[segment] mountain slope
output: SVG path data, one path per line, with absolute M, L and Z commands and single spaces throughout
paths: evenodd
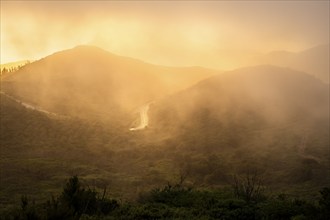
M 267 180 L 272 181 L 278 180 L 277 185 L 286 181 L 295 181 L 299 182 L 310 181 L 316 184 L 324 184 L 327 180 L 329 157 L 329 86 L 317 79 L 307 74 L 273 66 L 258 66 L 240 69 L 209 78 L 184 91 L 171 96 L 153 104 L 150 108 L 150 125 L 149 132 L 158 137 L 163 136 L 172 147 L 176 148 L 176 154 L 190 154 L 215 155 L 222 160 L 223 166 L 220 171 L 204 171 L 204 175 L 199 178 L 209 178 L 220 181 L 225 181 L 225 177 L 232 173 L 247 172 L 256 169 L 271 173 Z M 192 158 L 185 167 L 194 167 L 195 162 Z
M 174 68 L 158 66 L 149 64 L 133 59 L 114 55 L 108 52 L 98 48 L 89 46 L 79 46 L 72 49 L 56 53 L 38 61 L 31 63 L 15 73 L 3 79 L 1 83 L 3 91 L 23 101 L 49 111 L 66 115 L 76 116 L 113 118 L 117 115 L 126 113 L 149 101 L 186 87 L 199 80 L 215 73 L 214 71 L 196 67 L 186 68 Z
M 99 161 L 108 156 L 108 153 L 103 153 L 104 157 L 96 152 L 101 150 L 113 135 L 114 131 L 96 123 L 92 124 L 86 123 L 76 120 L 52 117 L 44 113 L 27 108 L 0 93 L 0 107 L 1 111 L 0 130 L 1 149 L 0 160 L 0 171 L 1 175 L 0 182 L 0 200 L 1 206 L 18 201 L 21 195 L 27 194 L 43 198 L 50 192 L 55 193 L 61 184 L 64 176 L 76 173 L 79 168 L 85 165 L 85 173 L 92 169 L 98 170 L 95 158 Z M 103 168 L 103 176 L 106 172 Z M 86 163 L 90 167 L 87 169 Z M 92 146 L 94 151 L 90 150 Z
M 328 85 L 306 74 L 286 69 L 268 66 L 261 66 L 241 69 L 212 77 L 180 92 L 151 103 L 149 112 L 150 126 L 138 132 L 130 132 L 127 127 L 119 129 L 106 121 L 83 120 L 72 117 L 57 118 L 28 108 L 0 93 L 1 120 L 0 135 L 1 144 L 0 167 L 1 172 L 0 185 L 0 196 L 1 204 L 9 204 L 18 201 L 21 195 L 27 195 L 39 199 L 48 198 L 50 193 L 56 193 L 63 184 L 63 180 L 72 175 L 79 175 L 101 189 L 107 184 L 115 196 L 130 198 L 137 196 L 141 191 L 175 181 L 184 175 L 187 183 L 196 186 L 210 186 L 229 185 L 232 175 L 239 175 L 256 171 L 263 174 L 269 185 L 287 189 L 293 186 L 299 191 L 295 184 L 301 184 L 300 192 L 312 192 L 328 184 L 329 144 L 329 112 Z M 6 80 L 6 92 L 12 92 L 16 95 L 23 91 L 15 87 L 29 81 L 33 86 L 39 86 L 32 80 L 49 85 L 39 79 L 43 72 L 33 72 L 32 66 L 30 71 L 16 73 Z M 81 111 L 73 113 L 85 115 L 92 112 L 80 105 L 81 100 L 76 101 L 71 98 L 84 98 L 69 92 L 66 98 L 58 95 L 57 105 L 65 98 L 77 104 Z M 64 87 L 65 91 L 81 91 L 84 95 L 89 96 L 90 85 L 82 80 L 70 87 Z M 34 98 L 32 91 L 38 93 L 39 89 L 26 87 L 27 94 L 20 93 L 22 99 Z M 50 66 L 56 82 L 60 76 L 65 77 L 68 72 L 56 71 L 56 66 Z M 87 92 L 83 90 L 81 81 L 86 83 Z M 56 92 L 54 85 L 49 83 L 52 93 Z M 80 71 L 75 74 L 89 74 L 89 72 Z M 12 91 L 9 84 L 13 84 Z M 29 75 L 35 73 L 36 77 Z
M 173 115 L 179 119 L 184 121 L 200 109 L 207 109 L 213 111 L 215 117 L 220 118 L 227 114 L 231 114 L 238 111 L 253 112 L 257 113 L 265 122 L 274 123 L 286 122 L 290 120 L 300 119 L 306 116 L 321 117 L 328 117 L 328 86 L 317 79 L 304 73 L 273 66 L 258 66 L 239 69 L 221 74 L 202 81 L 194 86 L 167 98 L 160 102 L 158 106 L 174 111 L 177 110 Z
M 321 45 L 296 53 L 284 51 L 275 51 L 265 55 L 258 57 L 256 63 L 263 64 L 270 64 L 284 67 L 288 67 L 294 69 L 306 72 L 313 75 L 318 78 L 327 83 L 329 83 L 329 59 L 330 61 L 329 52 L 329 44 L 325 45 Z

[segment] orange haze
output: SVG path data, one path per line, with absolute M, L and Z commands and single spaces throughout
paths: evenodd
M 329 35 L 329 1 L 265 1 L 236 1 L 232 2 L 222 1 L 187 1 L 179 2 L 123 1 L 47 1 L 43 2 L 33 1 L 1 1 L 1 63 L 5 63 L 20 60 L 35 60 L 57 51 L 73 47 L 80 44 L 88 44 L 98 46 L 117 54 L 137 58 L 157 64 L 179 66 L 196 65 L 221 69 L 236 67 L 241 55 L 280 50 L 299 51 L 320 44 L 328 43 Z M 229 54 L 236 59 L 225 59 Z

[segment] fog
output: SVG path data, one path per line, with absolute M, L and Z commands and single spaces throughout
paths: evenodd
M 25 66 L 16 73 L 4 76 L 2 82 L 2 88 L 20 98 L 24 101 L 35 105 L 50 111 L 65 115 L 89 117 L 108 118 L 116 118 L 116 114 L 129 114 L 146 103 L 173 93 L 188 87 L 202 79 L 203 79 L 220 72 L 213 70 L 196 67 L 190 67 L 182 68 L 159 66 L 145 63 L 141 61 L 126 57 L 121 57 L 110 53 L 100 48 L 88 46 L 79 46 L 72 49 L 54 54 Z M 129 123 L 128 119 L 125 123 Z
M 121 201 L 144 201 L 142 194 L 166 185 L 171 192 L 172 185 L 190 191 L 223 189 L 226 194 L 235 177 L 256 173 L 266 179 L 263 186 L 269 188 L 269 199 L 273 192 L 287 192 L 307 198 L 316 198 L 319 189 L 328 186 L 329 180 L 329 5 L 329 1 L 251 1 L 229 2 L 225 1 L 133 2 L 106 1 L 76 2 L 72 1 L 22 2 L 1 1 L 1 65 L 1 120 L 1 133 L 1 165 L 0 212 L 18 201 L 21 195 L 27 195 L 45 202 L 49 194 L 57 194 L 67 177 L 78 175 L 87 185 L 99 190 L 107 186 L 111 189 L 110 196 Z
M 70 48 L 80 44 L 88 44 L 98 46 L 117 54 L 141 59 L 156 64 L 175 66 L 206 66 L 212 68 L 234 68 L 233 64 L 238 63 L 233 58 L 223 63 L 220 59 L 226 56 L 217 57 L 217 52 L 228 54 L 228 50 L 235 51 L 238 57 L 243 52 L 250 51 L 266 53 L 275 50 L 286 50 L 295 52 L 329 42 L 329 1 L 277 2 L 202 2 L 195 1 L 189 2 L 122 2 L 112 1 L 108 2 L 98 1 L 77 3 L 73 2 L 37 2 L 1 1 L 1 64 L 24 59 L 39 59 L 54 52 Z

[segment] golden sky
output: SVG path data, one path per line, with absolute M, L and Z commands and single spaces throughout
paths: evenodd
M 1 63 L 4 63 L 28 59 L 38 59 L 57 51 L 70 48 L 80 44 L 89 44 L 99 46 L 113 53 L 137 58 L 157 64 L 172 65 L 203 65 L 202 61 L 198 63 L 203 54 L 214 54 L 220 51 L 251 51 L 249 50 L 264 52 L 275 50 L 281 50 L 298 51 L 321 44 L 328 43 L 329 35 L 329 1 L 178 1 L 42 1 L 1 1 Z

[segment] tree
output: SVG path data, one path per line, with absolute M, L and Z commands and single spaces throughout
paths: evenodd
M 4 67 L 1 71 L 1 76 L 6 75 L 4 74 L 8 73 L 8 69 Z
M 53 197 L 46 203 L 46 207 L 47 219 L 51 220 L 62 219 L 80 219 L 83 214 L 90 216 L 95 215 L 107 215 L 116 208 L 120 206 L 117 201 L 112 199 L 106 198 L 106 188 L 104 189 L 102 197 L 99 197 L 99 195 L 96 191 L 89 188 L 84 187 L 80 182 L 78 176 L 72 176 L 68 181 L 63 189 L 62 194 L 57 199 Z
M 63 190 L 62 194 L 60 198 L 60 202 L 66 207 L 69 213 L 72 213 L 72 215 L 78 218 L 84 213 L 89 214 L 93 214 L 97 209 L 97 196 L 96 198 L 97 193 L 89 188 L 87 189 L 81 186 L 81 184 L 77 176 L 72 176 L 69 180 Z
M 236 197 L 241 198 L 248 202 L 254 201 L 258 201 L 264 197 L 263 193 L 264 189 L 262 185 L 262 179 L 260 175 L 256 172 L 252 174 L 249 173 L 245 175 L 247 176 L 241 177 L 236 175 L 234 176 L 234 180 L 232 186 Z

